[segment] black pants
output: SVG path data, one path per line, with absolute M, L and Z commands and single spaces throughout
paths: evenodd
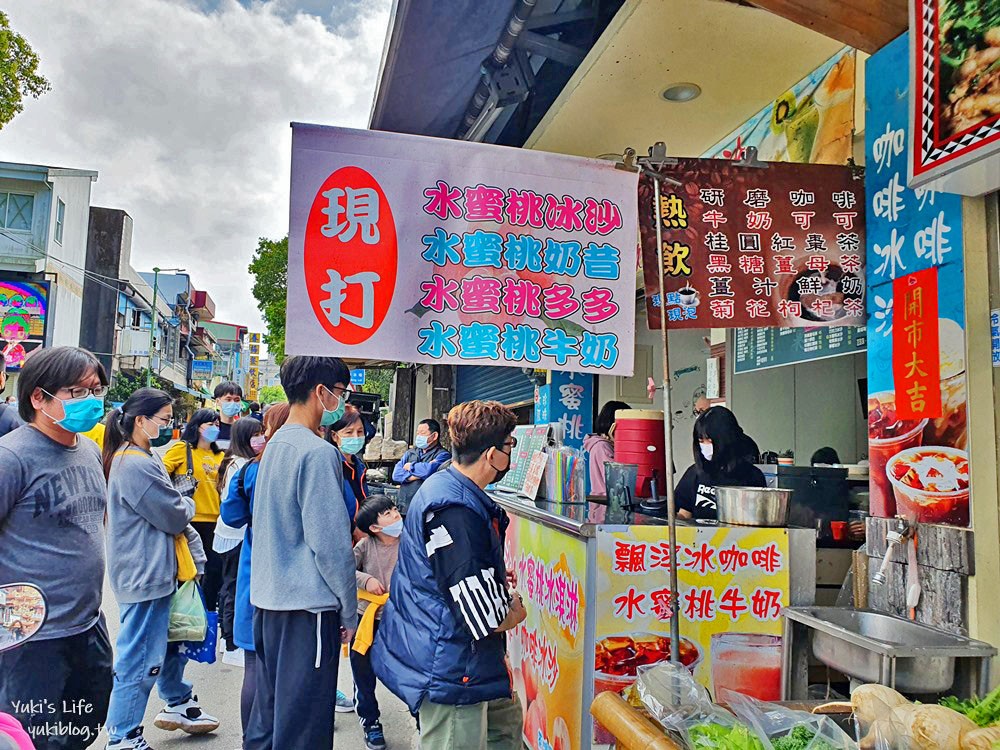
M 232 651 L 237 648 L 234 639 L 234 625 L 237 576 L 242 543 L 232 550 L 220 554 L 221 564 L 221 583 L 218 593 L 218 608 L 220 628 L 222 637 L 225 641 L 227 651 Z
M 256 668 L 257 660 L 255 651 L 245 650 L 244 655 L 244 673 L 241 694 L 241 719 L 243 739 L 245 744 L 251 714 L 255 699 L 256 687 Z
M 38 750 L 84 750 L 94 742 L 106 717 L 112 686 L 112 648 L 103 617 L 95 626 L 81 634 L 57 639 L 32 641 L 0 655 L 0 712 L 10 713 L 22 723 Z
M 190 524 L 197 532 L 202 541 L 207 559 L 204 575 L 201 584 L 207 611 L 217 611 L 220 587 L 222 583 L 222 557 L 213 550 L 214 534 L 216 522 L 205 522 L 197 521 Z
M 349 654 L 355 688 L 354 694 L 357 715 L 364 724 L 370 724 L 379 720 L 380 712 L 375 693 L 376 683 L 376 677 L 371 664 L 371 650 L 364 654 L 357 653 L 352 647 Z M 379 623 L 376 619 L 373 634 L 377 634 Z
M 272 611 L 257 609 L 254 616 L 254 633 L 256 649 L 256 693 L 243 750 L 326 750 L 332 747 L 340 648 L 340 612 L 311 613 L 304 611 Z

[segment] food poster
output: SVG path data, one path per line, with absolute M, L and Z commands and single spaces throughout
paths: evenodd
M 752 167 L 713 159 L 678 159 L 658 170 L 677 184 L 661 182 L 660 205 L 662 256 L 667 326 L 673 328 L 860 326 L 865 322 L 865 241 L 864 184 L 857 173 L 849 167 L 771 163 L 766 167 Z M 655 196 L 651 178 L 643 174 L 639 183 L 639 218 L 648 326 L 660 328 L 661 299 L 659 286 Z
M 33 282 L 9 279 L 0 279 L 0 351 L 8 371 L 17 371 L 21 369 L 30 352 L 42 346 L 45 340 L 49 293 L 49 284 L 45 282 Z
M 780 699 L 782 656 L 782 608 L 790 604 L 789 546 L 787 529 L 677 528 L 678 599 L 680 616 L 680 660 L 717 700 L 725 700 L 728 691 L 736 691 L 769 701 Z M 622 690 L 635 682 L 638 668 L 670 659 L 670 551 L 666 527 L 632 526 L 626 531 L 597 531 L 597 601 L 601 602 L 596 621 L 595 693 Z M 610 743 L 607 732 L 595 724 L 595 742 Z
M 582 719 L 588 706 L 584 706 L 583 688 L 585 665 L 584 655 L 586 555 L 586 542 L 511 513 L 505 552 L 506 565 L 517 573 L 517 588 L 523 598 L 528 617 L 508 635 L 508 653 L 515 688 L 524 710 L 524 740 L 532 750 L 581 750 L 584 746 Z
M 599 160 L 412 135 L 293 124 L 286 353 L 432 364 L 501 365 L 631 376 L 634 348 L 636 175 Z
M 911 69 L 914 74 L 910 100 L 911 132 L 910 185 L 915 187 L 929 184 L 938 178 L 948 176 L 947 180 L 935 186 L 966 195 L 979 195 L 1000 188 L 1000 3 L 995 0 L 911 0 Z
M 905 187 L 908 155 L 907 121 L 907 39 L 904 35 L 868 59 L 866 71 L 867 88 L 866 171 L 868 254 L 868 412 L 871 515 L 882 517 L 907 516 L 916 521 L 968 526 L 970 498 L 968 456 L 962 201 L 959 196 L 927 189 Z M 936 337 L 937 366 L 926 353 L 926 346 Z M 936 331 L 931 331 L 925 317 L 936 304 Z M 936 379 L 940 389 L 940 399 L 926 395 Z M 923 303 L 918 306 L 915 291 L 920 290 Z M 928 299 L 936 286 L 936 299 Z
M 844 165 L 852 155 L 852 134 L 854 126 L 856 51 L 846 47 L 702 155 L 707 158 L 743 159 L 747 147 L 756 147 L 762 161 L 830 164 Z

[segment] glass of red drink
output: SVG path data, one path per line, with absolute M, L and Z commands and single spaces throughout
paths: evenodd
M 969 478 L 968 455 L 964 450 L 939 446 L 924 446 L 909 449 L 894 456 L 887 464 L 887 475 L 893 487 L 898 513 L 912 521 L 924 523 L 968 526 L 970 518 L 969 505 Z
M 928 423 L 928 419 L 915 420 L 898 418 L 895 409 L 895 392 L 884 392 L 868 396 L 869 459 L 870 465 L 870 514 L 875 517 L 895 517 L 896 505 L 892 487 L 886 472 L 886 465 L 891 458 L 902 451 L 922 444 L 924 429 Z
M 711 653 L 711 666 L 714 698 L 718 702 L 727 702 L 729 693 L 738 693 L 756 698 L 763 701 L 777 701 L 781 699 L 782 641 L 781 636 L 747 633 L 717 633 L 712 636 Z

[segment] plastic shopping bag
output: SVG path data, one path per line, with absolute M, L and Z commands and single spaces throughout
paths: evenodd
M 168 634 L 168 642 L 187 641 L 201 642 L 205 640 L 207 629 L 207 615 L 201 594 L 197 585 L 194 581 L 187 581 L 180 586 L 174 594 L 170 606 Z
M 763 739 L 766 750 L 784 750 L 789 747 L 798 750 L 857 750 L 857 745 L 830 717 L 786 708 L 777 704 L 761 702 L 751 697 L 736 693 L 731 693 L 728 705 L 740 721 L 754 730 L 755 734 Z
M 201 642 L 193 641 L 184 642 L 181 647 L 189 660 L 207 664 L 214 664 L 217 658 L 218 640 L 218 612 L 206 612 L 207 628 L 205 637 Z

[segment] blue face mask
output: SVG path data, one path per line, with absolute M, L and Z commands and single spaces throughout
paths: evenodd
M 321 426 L 328 427 L 339 421 L 344 415 L 346 408 L 346 401 L 342 396 L 338 400 L 338 406 L 333 410 L 326 409 L 324 404 L 323 415 L 321 419 Z M 323 388 L 331 393 L 330 389 Z
M 77 433 L 87 432 L 94 428 L 104 415 L 104 404 L 101 398 L 91 395 L 76 399 L 59 399 L 46 391 L 42 391 L 48 395 L 62 402 L 65 416 L 61 419 L 56 419 L 43 410 L 43 414 L 49 417 L 57 425 L 70 432 Z
M 360 453 L 364 447 L 364 437 L 346 437 L 340 439 L 340 445 L 342 450 L 345 454 L 352 455 Z
M 201 434 L 202 436 L 207 442 L 212 443 L 216 441 L 220 434 L 220 427 L 216 425 L 210 425 L 203 430 Z
M 415 445 L 417 448 L 422 450 L 428 447 L 429 441 L 429 437 L 425 435 L 416 435 L 415 440 Z
M 242 402 L 223 402 L 221 406 L 221 411 L 224 416 L 231 418 L 237 416 L 242 410 Z
M 382 528 L 382 532 L 391 537 L 399 537 L 403 531 L 403 527 L 404 523 L 402 519 Z

